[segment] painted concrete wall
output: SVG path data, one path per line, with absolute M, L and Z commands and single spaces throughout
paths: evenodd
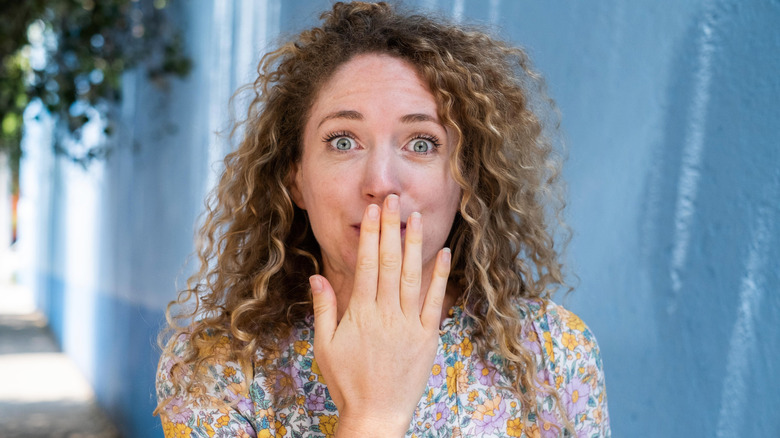
M 495 26 L 507 39 L 527 47 L 560 107 L 569 154 L 566 170 L 570 196 L 568 219 L 575 232 L 568 256 L 570 269 L 578 275 L 577 291 L 563 301 L 584 318 L 598 336 L 604 358 L 614 436 L 780 436 L 780 420 L 772 409 L 777 405 L 780 304 L 780 147 L 776 138 L 780 121 L 780 3 L 773 0 L 736 0 L 560 2 L 422 0 L 406 2 L 460 19 Z M 187 80 L 174 82 L 166 94 L 146 82 L 142 74 L 128 74 L 117 148 L 109 161 L 84 170 L 50 154 L 51 122 L 29 108 L 22 179 L 20 246 L 31 266 L 27 276 L 60 341 L 95 387 L 99 400 L 129 437 L 163 436 L 151 413 L 153 406 L 153 376 L 157 355 L 153 337 L 162 323 L 164 307 L 186 277 L 195 221 L 207 188 L 214 182 L 214 164 L 231 146 L 213 134 L 226 126 L 228 98 L 238 86 L 250 80 L 259 56 L 277 37 L 313 23 L 329 0 L 218 1 L 192 0 L 178 5 L 195 69 Z
M 11 244 L 12 238 L 12 216 L 11 193 L 11 181 L 10 168 L 7 155 L 4 153 L 0 153 L 0 248 L 6 248 Z

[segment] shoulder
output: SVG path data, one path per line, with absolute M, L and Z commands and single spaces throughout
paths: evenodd
M 248 382 L 245 373 L 250 367 L 232 358 L 230 335 L 222 334 L 212 336 L 207 335 L 200 338 L 198 343 L 200 350 L 196 352 L 190 335 L 185 333 L 172 338 L 161 355 L 156 376 L 156 389 L 160 413 L 181 417 L 180 412 L 182 406 L 242 410 L 248 408 Z
M 543 345 L 545 358 L 553 362 L 558 362 L 566 356 L 586 357 L 591 358 L 601 364 L 600 354 L 597 341 L 593 333 L 580 317 L 573 312 L 550 300 L 535 299 L 535 300 L 526 299 L 519 302 L 521 316 L 525 317 L 529 323 L 529 330 L 533 330 Z
M 230 436 L 245 437 L 254 436 L 254 427 L 252 423 L 254 407 L 249 397 L 246 378 L 239 363 L 230 359 L 230 338 L 225 335 L 198 338 L 203 347 L 200 354 L 194 356 L 193 339 L 187 334 L 180 334 L 170 340 L 161 357 L 157 374 L 156 385 L 158 404 L 155 414 L 159 415 L 165 436 Z
M 549 300 L 528 300 L 527 304 L 521 306 L 521 313 L 524 306 L 533 333 L 539 340 L 543 366 L 542 372 L 549 384 L 553 386 L 561 399 L 564 408 L 579 434 L 588 430 L 587 437 L 596 432 L 596 436 L 610 436 L 604 372 L 600 350 L 595 336 L 586 324 L 573 312 Z

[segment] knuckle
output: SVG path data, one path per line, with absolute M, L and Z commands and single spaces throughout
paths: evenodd
M 353 307 L 348 307 L 343 316 L 342 319 L 343 320 L 354 322 L 359 322 L 359 318 L 360 314 L 354 311 Z
M 363 256 L 358 259 L 357 265 L 357 269 L 363 271 L 371 271 L 376 269 L 377 265 L 376 258 L 371 256 Z
M 313 310 L 315 317 L 325 314 L 328 311 L 329 307 L 329 303 L 323 302 L 315 302 L 313 305 Z
M 393 326 L 397 324 L 398 322 L 398 317 L 396 314 L 392 313 L 383 313 L 380 317 L 384 326 Z
M 406 238 L 406 242 L 409 244 L 417 245 L 421 245 L 423 242 L 422 235 L 417 233 L 407 233 Z
M 435 275 L 443 279 L 447 279 L 449 276 L 450 270 L 449 266 L 442 266 L 437 264 L 437 266 L 435 270 Z
M 443 295 L 437 294 L 433 294 L 435 295 L 431 296 L 430 303 L 436 307 L 438 308 L 438 307 L 442 306 L 443 302 Z
M 383 217 L 382 222 L 383 226 L 400 226 L 400 217 L 397 215 L 389 215 L 391 216 L 387 216 Z
M 379 234 L 380 230 L 380 225 L 377 223 L 364 223 L 362 224 L 361 225 L 361 233 L 366 232 L 366 233 Z
M 404 272 L 402 275 L 402 281 L 405 285 L 410 286 L 419 286 L 421 281 L 421 276 L 419 272 L 416 271 L 412 272 Z
M 395 269 L 399 267 L 401 263 L 401 259 L 400 255 L 391 253 L 386 253 L 381 255 L 380 259 L 381 267 L 387 269 Z

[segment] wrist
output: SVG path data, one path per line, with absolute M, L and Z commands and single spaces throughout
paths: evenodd
M 344 415 L 340 415 L 339 420 L 338 427 L 336 431 L 336 438 L 367 437 L 377 437 L 396 438 L 404 436 L 409 426 L 411 419 L 405 418 L 387 418 L 386 416 Z

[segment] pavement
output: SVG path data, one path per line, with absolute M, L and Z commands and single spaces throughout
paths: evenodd
M 93 390 L 70 358 L 61 352 L 48 328 L 46 318 L 36 310 L 31 292 L 16 282 L 16 262 L 14 252 L 0 248 L 0 438 L 120 438 L 120 433 L 96 403 Z

